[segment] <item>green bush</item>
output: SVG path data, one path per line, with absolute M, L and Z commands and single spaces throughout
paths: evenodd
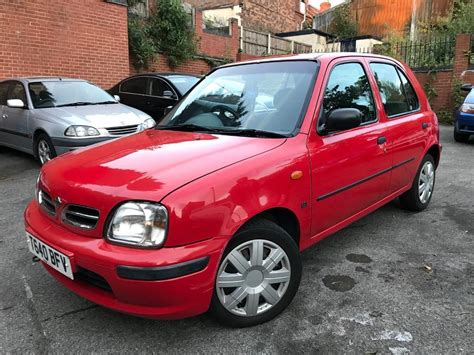
M 148 33 L 148 28 L 147 24 L 143 21 L 133 16 L 130 16 L 128 22 L 128 27 L 129 47 L 130 51 L 135 58 L 136 62 L 139 66 L 147 66 L 149 61 L 153 56 L 156 52 L 156 48 L 154 42 L 150 37 Z

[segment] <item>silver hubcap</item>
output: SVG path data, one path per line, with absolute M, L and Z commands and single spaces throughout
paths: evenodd
M 221 303 L 229 312 L 242 316 L 254 316 L 268 310 L 277 304 L 287 290 L 291 276 L 291 269 L 288 257 L 283 249 L 273 242 L 258 239 L 241 244 L 232 250 L 223 261 L 218 271 L 216 282 L 216 292 Z
M 41 164 L 43 164 L 50 160 L 51 160 L 51 150 L 49 144 L 43 139 L 41 139 L 38 143 L 38 154 Z
M 423 165 L 420 173 L 418 187 L 419 198 L 421 203 L 425 204 L 429 200 L 433 190 L 435 178 L 435 170 L 432 162 L 428 161 Z

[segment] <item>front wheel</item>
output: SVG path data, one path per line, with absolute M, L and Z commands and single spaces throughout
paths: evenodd
M 423 159 L 421 163 L 411 189 L 400 196 L 400 201 L 403 208 L 413 211 L 422 211 L 427 207 L 431 199 L 433 192 L 435 183 L 436 173 L 434 158 L 428 153 Z
M 56 152 L 52 143 L 50 139 L 47 135 L 42 133 L 38 135 L 34 142 L 34 146 L 35 156 L 41 165 L 45 164 L 47 162 L 55 157 L 56 157 Z
M 219 322 L 232 327 L 246 327 L 256 325 L 271 320 L 284 310 L 294 298 L 300 283 L 302 266 L 299 251 L 296 244 L 286 231 L 274 223 L 267 220 L 258 220 L 251 223 L 231 240 L 225 251 L 216 276 L 215 287 L 210 309 L 211 313 Z

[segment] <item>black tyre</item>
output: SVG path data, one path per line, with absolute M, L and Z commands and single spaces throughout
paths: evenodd
M 416 211 L 422 211 L 427 207 L 431 199 L 434 189 L 436 175 L 435 162 L 433 157 L 428 153 L 423 159 L 413 182 L 411 189 L 406 192 L 402 195 L 400 197 L 401 206 L 407 210 Z
M 45 164 L 48 161 L 52 159 L 57 156 L 54 146 L 51 141 L 48 135 L 44 133 L 40 133 L 34 140 L 34 153 L 35 157 L 41 165 Z
M 299 250 L 295 242 L 286 231 L 271 221 L 262 219 L 253 221 L 236 234 L 225 249 L 217 274 L 210 310 L 211 314 L 222 324 L 233 327 L 244 327 L 253 326 L 271 320 L 279 314 L 290 304 L 298 289 L 301 278 L 302 268 Z
M 464 134 L 462 134 L 456 131 L 456 128 L 454 131 L 454 139 L 456 142 L 465 143 L 469 141 L 469 139 L 470 135 Z

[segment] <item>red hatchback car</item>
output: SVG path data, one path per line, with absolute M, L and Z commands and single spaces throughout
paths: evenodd
M 220 322 L 233 326 L 250 326 L 272 319 L 288 306 L 298 289 L 302 270 L 300 255 L 301 251 L 398 197 L 405 208 L 418 212 L 426 208 L 432 196 L 441 149 L 437 119 L 413 73 L 400 63 L 386 56 L 339 54 L 305 55 L 232 64 L 218 68 L 206 76 L 173 108 L 156 128 L 108 143 L 100 144 L 56 158 L 44 166 L 38 179 L 36 197 L 24 214 L 29 247 L 55 278 L 76 293 L 98 304 L 126 313 L 147 317 L 170 319 L 193 316 L 210 310 Z

